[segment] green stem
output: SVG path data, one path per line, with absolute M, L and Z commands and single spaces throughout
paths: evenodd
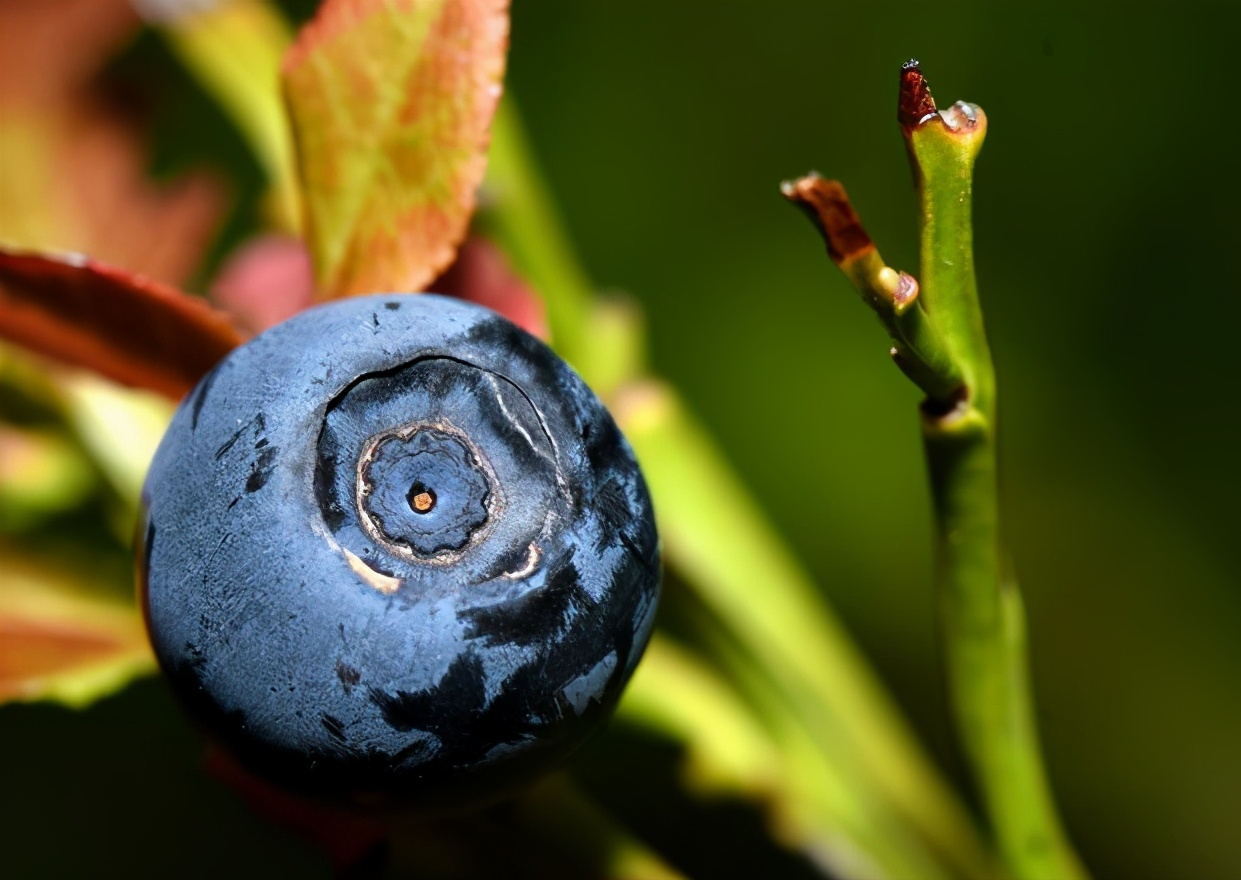
M 923 408 L 923 432 L 935 509 L 937 580 L 953 709 L 966 752 L 976 775 L 1003 859 L 1020 880 L 1072 880 L 1086 875 L 1057 817 L 1039 748 L 1027 665 L 1024 617 L 1020 595 L 1008 569 L 1001 531 L 997 485 L 995 376 L 984 328 L 974 272 L 971 208 L 973 163 L 985 135 L 985 117 L 977 107 L 958 103 L 947 111 L 916 121 L 903 119 L 918 186 L 923 301 L 952 353 L 966 384 L 954 399 L 928 399 Z M 916 66 L 903 74 L 902 89 L 921 89 L 931 101 Z
M 840 777 L 850 779 L 852 801 L 874 805 L 912 827 L 959 877 L 993 877 L 992 866 L 959 802 L 934 770 L 861 654 L 751 497 L 743 482 L 672 390 L 658 382 L 633 384 L 617 401 L 616 414 L 640 459 L 656 504 L 666 556 L 732 638 L 740 644 L 766 681 L 765 691 L 781 695 Z M 891 818 L 877 815 L 870 820 L 881 826 Z
M 965 382 L 953 352 L 926 309 L 917 281 L 906 273 L 888 267 L 864 228 L 841 183 L 812 173 L 802 178 L 782 184 L 781 190 L 786 198 L 805 213 L 825 240 L 829 255 L 879 317 L 896 345 L 890 353 L 907 376 L 934 400 L 955 400 Z
M 937 580 L 952 705 L 965 750 L 972 766 L 1006 866 L 1018 880 L 1073 880 L 1086 876 L 1058 820 L 1039 749 L 1027 665 L 1023 606 L 1003 548 L 998 508 L 995 377 L 975 281 L 971 211 L 973 164 L 985 136 L 986 118 L 978 107 L 960 102 L 939 113 L 915 61 L 903 67 L 898 115 L 908 144 L 919 198 L 921 284 L 885 265 L 839 183 L 811 175 L 783 185 L 784 195 L 806 212 L 827 243 L 829 255 L 879 315 L 895 344 L 892 353 L 903 371 L 926 392 L 922 423 L 935 509 Z
M 978 410 L 970 408 L 944 418 L 924 417 L 924 441 L 929 463 L 936 518 L 937 577 L 954 714 L 996 834 L 1001 854 L 1015 876 L 1024 880 L 1069 880 L 1086 876 L 1061 828 L 1046 779 L 1039 749 L 1027 667 L 1024 613 L 1016 583 L 1006 575 L 996 498 L 996 460 L 993 428 Z
M 591 382 L 591 347 L 586 329 L 590 327 L 594 289 L 579 263 L 538 174 L 513 98 L 506 94 L 499 104 L 494 122 L 482 207 L 496 206 L 499 210 L 485 210 L 481 219 L 490 235 L 498 241 L 519 273 L 538 290 L 546 306 L 551 338 L 558 352 Z
M 642 463 L 655 501 L 666 557 L 756 665 L 770 692 L 785 695 L 794 717 L 822 754 L 825 763 L 842 769 L 858 788 L 846 796 L 873 813 L 864 821 L 880 828 L 895 821 L 921 839 L 953 877 L 993 878 L 994 865 L 958 799 L 929 762 L 881 686 L 817 590 L 761 513 L 745 484 L 668 387 L 633 374 L 603 390 Z M 520 128 L 514 105 L 506 99 L 497 115 L 484 206 L 486 228 L 504 244 L 516 266 L 544 295 L 554 342 L 592 385 L 601 373 L 597 303 L 556 216 Z M 640 322 L 629 323 L 631 333 L 640 333 Z
M 968 390 L 971 406 L 993 419 L 994 411 L 995 374 L 985 333 L 975 277 L 971 215 L 973 163 L 985 135 L 985 119 L 978 108 L 971 109 L 978 121 L 962 132 L 954 132 L 937 119 L 910 134 L 910 148 L 918 170 L 920 249 L 920 272 L 924 293 L 922 304 L 936 322 L 938 332 L 952 354 L 951 359 Z M 958 403 L 954 398 L 932 397 L 933 404 L 947 410 Z

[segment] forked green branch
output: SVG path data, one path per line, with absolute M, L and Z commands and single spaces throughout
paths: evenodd
M 982 795 L 1002 858 L 1010 872 L 1021 880 L 1073 880 L 1087 876 L 1057 817 L 1038 744 L 1028 671 L 1023 607 L 1002 541 L 997 490 L 995 378 L 978 299 L 973 260 L 971 205 L 973 164 L 985 136 L 987 120 L 979 107 L 961 102 L 939 112 L 915 60 L 902 68 L 898 117 L 908 145 L 919 200 L 920 284 L 886 266 L 862 228 L 840 184 L 813 175 L 784 185 L 784 195 L 808 213 L 827 242 L 830 255 L 881 318 L 894 342 L 892 353 L 901 369 L 926 393 L 921 420 L 935 506 L 937 582 L 951 696 L 959 733 Z
M 994 862 L 957 797 L 931 765 L 857 649 L 716 446 L 668 385 L 638 371 L 620 377 L 611 352 L 646 347 L 640 338 L 624 344 L 600 344 L 614 334 L 553 210 L 534 161 L 522 138 L 515 108 L 502 103 L 494 127 L 483 224 L 545 298 L 554 344 L 607 400 L 635 448 L 656 502 L 665 557 L 745 654 L 756 681 L 742 689 L 750 699 L 762 699 L 764 720 L 782 730 L 772 737 L 781 754 L 790 756 L 780 791 L 802 829 L 816 828 L 821 855 L 860 860 L 865 866 L 842 876 L 987 878 L 994 876 Z M 806 741 L 814 754 L 795 760 Z M 640 333 L 640 324 L 629 324 L 630 333 Z

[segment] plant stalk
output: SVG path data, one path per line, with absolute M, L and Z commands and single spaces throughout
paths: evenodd
M 971 208 L 973 164 L 986 132 L 986 119 L 979 108 L 959 102 L 941 113 L 900 115 L 914 167 L 918 193 L 923 301 L 951 353 L 965 384 L 953 398 L 928 398 L 923 407 L 922 427 L 935 511 L 936 576 L 951 698 L 956 722 L 1005 863 L 1019 880 L 1070 880 L 1087 876 L 1063 830 L 1055 808 L 1039 747 L 1028 667 L 1023 606 L 1004 548 L 998 501 L 995 376 L 982 318 L 974 270 Z M 934 104 L 915 62 L 902 70 L 902 111 L 910 104 L 934 111 Z
M 558 220 L 533 157 L 523 138 L 515 106 L 507 99 L 496 116 L 482 223 L 503 244 L 517 267 L 545 297 L 554 345 L 606 399 L 638 454 L 655 500 L 666 558 L 761 670 L 770 689 L 797 695 L 789 707 L 822 753 L 825 765 L 847 766 L 856 789 L 840 797 L 867 805 L 869 823 L 902 823 L 956 878 L 993 878 L 995 864 L 962 805 L 931 764 L 867 664 L 816 589 L 760 512 L 744 483 L 666 385 L 640 374 L 612 378 L 601 387 L 600 343 L 598 302 Z M 640 323 L 632 323 L 629 330 L 640 334 Z M 640 338 L 629 347 L 644 348 Z
M 974 267 L 971 210 L 973 165 L 986 133 L 986 118 L 979 107 L 961 102 L 939 112 L 915 60 L 902 68 L 898 116 L 908 146 L 919 202 L 920 282 L 885 265 L 839 183 L 811 175 L 782 185 L 783 194 L 808 215 L 826 242 L 829 255 L 881 319 L 894 343 L 891 353 L 899 366 L 927 395 L 922 405 L 922 431 L 929 468 L 935 515 L 936 582 L 953 713 L 1006 869 L 1018 880 L 1078 880 L 1087 876 L 1064 832 L 1056 812 L 1038 743 L 1028 669 L 1023 606 L 1004 550 L 999 514 L 996 445 L 996 383 L 978 296 Z

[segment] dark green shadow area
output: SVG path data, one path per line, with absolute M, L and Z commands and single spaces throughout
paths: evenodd
M 783 848 L 772 839 L 760 805 L 732 797 L 703 798 L 690 793 L 677 781 L 682 778 L 684 746 L 632 725 L 615 721 L 575 764 L 574 777 L 602 807 L 688 878 L 780 878 L 786 880 L 830 880 L 834 876 L 799 854 Z
M 217 878 L 328 877 L 327 861 L 253 815 L 230 790 L 203 772 L 204 742 L 183 720 L 160 681 L 145 680 L 83 712 L 42 705 L 11 705 L 0 709 L 0 877 L 19 878 L 131 877 L 136 878 Z

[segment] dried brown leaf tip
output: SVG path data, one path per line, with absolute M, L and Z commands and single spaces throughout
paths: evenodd
M 898 120 L 903 130 L 912 130 L 936 115 L 937 107 L 916 58 L 903 63 L 900 74 L 900 83 L 898 103 Z
M 873 251 L 875 247 L 869 235 L 862 226 L 843 186 L 840 182 L 823 178 L 817 174 L 811 174 L 796 180 L 783 183 L 781 189 L 782 195 L 806 214 L 824 239 L 830 258 L 839 266 Z
M 902 65 L 898 101 L 898 119 L 903 132 L 908 135 L 937 118 L 947 132 L 968 135 L 985 126 L 985 118 L 979 106 L 959 100 L 943 111 L 938 110 L 917 60 L 912 59 Z

